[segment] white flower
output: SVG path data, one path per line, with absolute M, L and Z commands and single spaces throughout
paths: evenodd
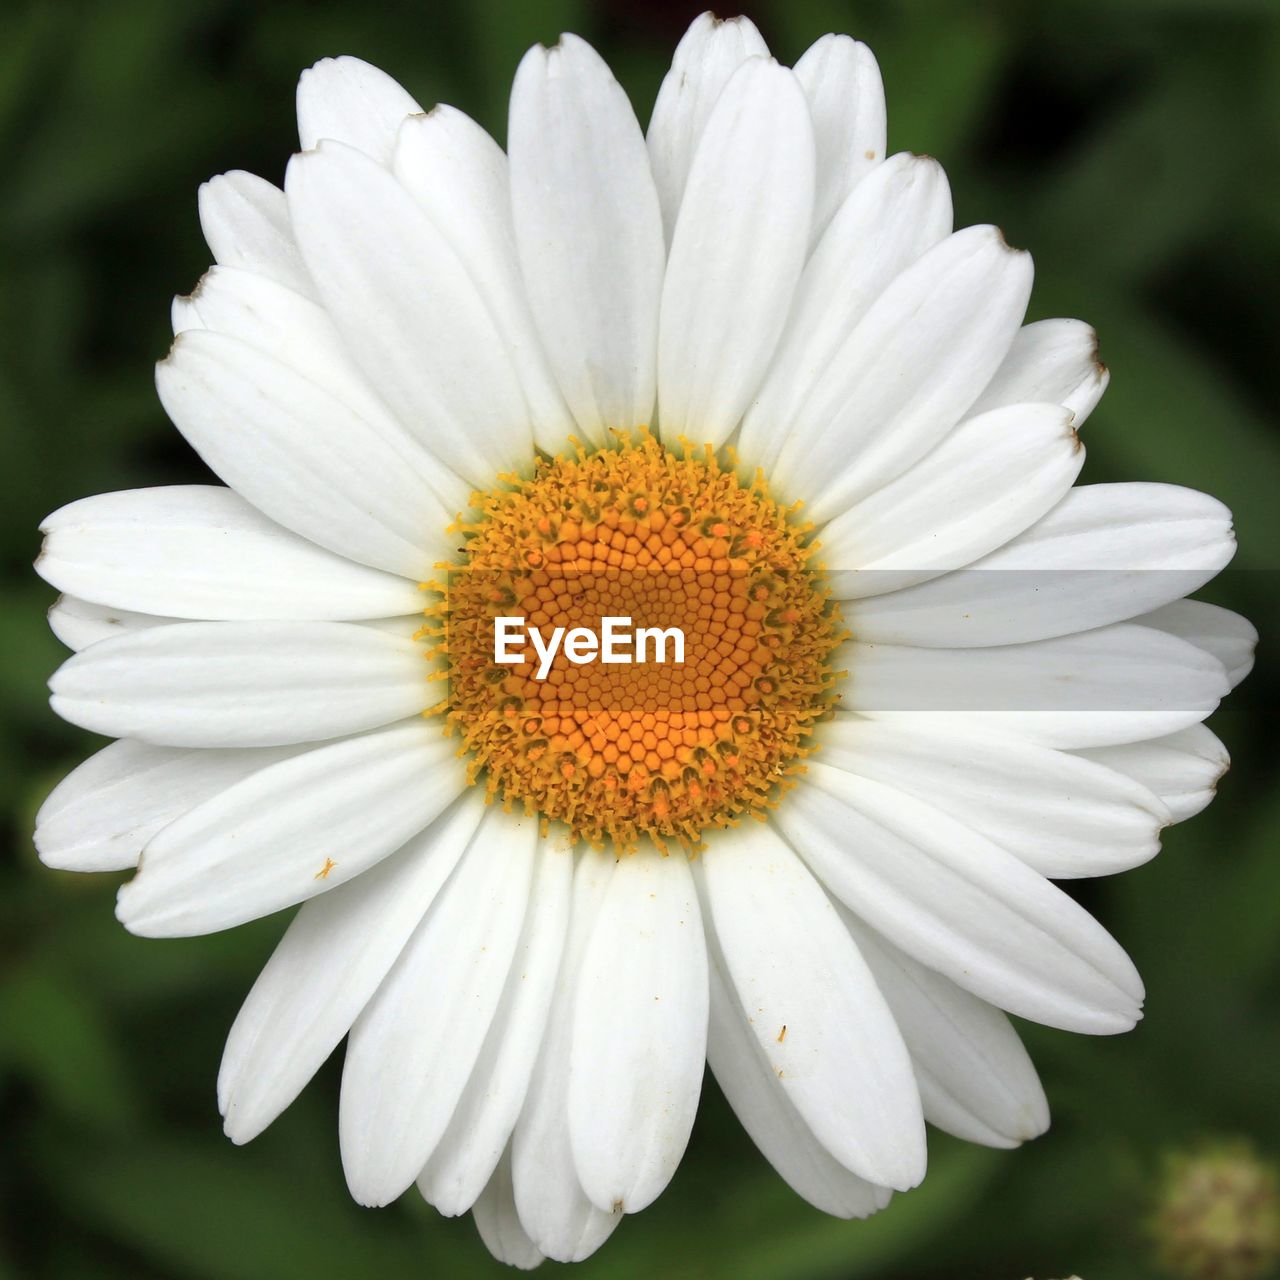
M 54 709 L 72 722 L 118 739 L 66 778 L 41 810 L 36 841 L 47 864 L 88 871 L 142 867 L 119 896 L 119 918 L 140 935 L 201 934 L 303 903 L 232 1027 L 218 1085 L 228 1135 L 243 1143 L 272 1122 L 348 1032 L 340 1112 L 342 1156 L 354 1197 L 382 1205 L 416 1184 L 446 1215 L 472 1210 L 489 1249 L 516 1265 L 585 1257 L 668 1184 L 689 1138 L 706 1060 L 755 1143 L 800 1195 L 830 1214 L 865 1217 L 925 1175 L 925 1120 L 974 1142 L 1013 1147 L 1049 1123 L 1039 1081 L 1004 1011 L 1072 1031 L 1118 1033 L 1139 1018 L 1143 986 L 1120 945 L 1051 881 L 1125 870 L 1155 854 L 1159 830 L 1207 804 L 1227 754 L 1201 722 L 1250 665 L 1254 631 L 1235 614 L 1183 599 L 1227 564 L 1234 547 L 1228 512 L 1209 497 L 1163 484 L 1073 485 L 1084 457 L 1076 433 L 1107 384 L 1090 328 L 1070 319 L 1022 325 L 1033 270 L 990 226 L 953 231 L 949 189 L 936 161 L 885 155 L 884 94 L 871 52 L 844 36 L 824 36 L 791 71 L 773 62 L 751 22 L 702 16 L 679 45 L 646 138 L 608 68 L 579 38 L 526 55 L 512 90 L 509 155 L 452 107 L 425 113 L 385 74 L 352 58 L 319 62 L 298 86 L 300 144 L 282 190 L 241 171 L 212 179 L 199 198 L 215 268 L 174 309 L 175 344 L 157 379 L 169 416 L 227 487 L 179 486 L 90 497 L 50 516 L 39 572 L 64 593 L 50 622 L 76 653 L 52 679 Z M 505 609 L 550 626 L 621 612 L 684 627 L 694 652 L 684 666 L 557 667 L 545 682 L 492 662 L 486 628 Z

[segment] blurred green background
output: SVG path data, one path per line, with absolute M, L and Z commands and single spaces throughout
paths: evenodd
M 1026 1027 L 1054 1109 L 1052 1132 L 1017 1153 L 989 1153 L 933 1134 L 928 1181 L 868 1224 L 830 1221 L 790 1194 L 744 1137 L 711 1083 L 686 1161 L 668 1192 L 581 1270 L 584 1277 L 812 1277 L 1131 1280 L 1159 1274 L 1145 1230 L 1167 1153 L 1216 1135 L 1248 1139 L 1267 1158 L 1280 1147 L 1280 837 L 1275 676 L 1266 663 L 1280 544 L 1280 7 L 1272 0 L 1131 0 L 1127 3 L 959 4 L 770 0 L 751 13 L 786 62 L 826 30 L 849 31 L 873 44 L 887 81 L 891 147 L 937 154 L 953 178 L 958 224 L 994 220 L 1037 257 L 1034 316 L 1080 315 L 1097 325 L 1114 384 L 1086 429 L 1087 479 L 1152 478 L 1203 486 L 1234 507 L 1242 550 L 1212 597 L 1250 614 L 1264 632 L 1260 668 L 1213 724 L 1237 762 L 1210 811 L 1171 832 L 1156 862 L 1080 894 L 1132 951 L 1150 986 L 1147 1019 L 1128 1037 L 1094 1040 Z M 40 517 L 68 500 L 98 491 L 205 478 L 154 400 L 151 363 L 167 350 L 169 296 L 189 289 L 208 263 L 196 220 L 195 187 L 211 173 L 242 166 L 279 181 L 293 146 L 292 93 L 298 71 L 325 54 L 353 52 L 388 68 L 424 103 L 453 102 L 503 137 L 509 79 L 525 46 L 572 28 L 598 45 L 646 118 L 671 50 L 697 3 L 562 0 L 248 4 L 234 0 L 129 0 L 0 5 L 0 450 L 0 573 L 0 797 L 5 827 L 0 902 L 0 1277 L 313 1280 L 498 1274 L 467 1221 L 442 1222 L 411 1193 L 387 1211 L 359 1210 L 345 1196 L 336 1143 L 337 1062 L 261 1140 L 237 1150 L 221 1136 L 213 1089 L 223 1036 L 283 924 L 276 918 L 214 938 L 161 942 L 134 940 L 111 917 L 117 878 L 46 872 L 30 848 L 31 817 L 49 787 L 96 744 L 49 713 L 43 683 L 63 655 L 43 623 L 52 595 L 31 573 Z

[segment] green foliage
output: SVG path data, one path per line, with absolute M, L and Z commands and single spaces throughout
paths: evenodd
M 1026 1028 L 1054 1107 L 1055 1129 L 1019 1153 L 988 1153 L 933 1135 L 928 1181 L 867 1224 L 830 1221 L 804 1205 L 766 1167 L 710 1085 L 688 1159 L 667 1194 L 581 1270 L 583 1276 L 1012 1280 L 1078 1273 L 1089 1280 L 1156 1275 L 1142 1229 L 1164 1152 L 1205 1135 L 1241 1136 L 1276 1156 L 1280 870 L 1273 675 L 1268 663 L 1280 530 L 1276 280 L 1280 279 L 1280 10 L 1272 0 L 1144 0 L 1140 3 L 763 0 L 753 15 L 786 61 L 827 29 L 848 30 L 873 44 L 886 75 L 893 147 L 938 154 L 951 174 L 960 222 L 997 221 L 1038 256 L 1034 315 L 1080 315 L 1097 324 L 1114 385 L 1086 429 L 1087 479 L 1156 478 L 1206 487 L 1235 509 L 1242 552 L 1213 597 L 1250 614 L 1264 632 L 1260 668 L 1215 725 L 1237 760 L 1215 806 L 1169 836 L 1159 860 L 1081 894 L 1132 951 L 1149 983 L 1148 1019 L 1130 1036 L 1103 1041 Z M 116 876 L 87 879 L 41 869 L 28 839 L 39 799 L 94 744 L 47 712 L 42 684 L 61 656 L 42 619 L 52 596 L 31 575 L 39 518 L 67 500 L 102 490 L 207 478 L 165 421 L 151 386 L 151 363 L 167 348 L 167 302 L 205 269 L 194 190 L 210 173 L 241 166 L 278 180 L 292 146 L 292 86 L 299 70 L 323 54 L 353 52 L 386 66 L 424 101 L 449 100 L 503 136 L 509 79 L 524 46 L 572 28 L 598 44 L 646 116 L 672 46 L 697 5 L 577 0 L 393 0 L 379 4 L 33 0 L 0 6 L 0 469 L 6 493 L 0 508 L 0 798 L 6 838 L 0 878 L 0 1277 L 334 1280 L 497 1274 L 468 1223 L 441 1221 L 413 1196 L 374 1214 L 347 1199 L 336 1149 L 334 1063 L 275 1126 L 246 1150 L 221 1137 L 212 1088 L 223 1035 L 282 924 L 274 920 L 214 938 L 162 943 L 129 938 L 111 918 Z

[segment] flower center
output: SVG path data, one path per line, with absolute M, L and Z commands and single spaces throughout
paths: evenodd
M 744 815 L 761 816 L 805 754 L 808 732 L 833 702 L 828 658 L 844 633 L 810 560 L 809 529 L 768 496 L 762 477 L 747 486 L 709 450 L 677 457 L 644 431 L 607 449 L 540 461 L 532 479 L 504 478 L 504 486 L 472 496 L 479 519 L 455 527 L 465 537 L 464 564 L 453 565 L 440 603 L 428 609 L 430 640 L 447 661 L 450 690 L 446 718 L 471 755 L 471 781 L 485 780 L 489 794 L 568 824 L 575 838 L 626 849 L 642 834 L 692 850 L 706 829 L 731 825 Z M 631 619 L 631 628 L 666 632 L 669 642 L 612 662 L 566 654 L 494 645 L 499 631 L 515 634 L 512 618 L 545 636 L 580 628 L 599 634 L 606 618 Z

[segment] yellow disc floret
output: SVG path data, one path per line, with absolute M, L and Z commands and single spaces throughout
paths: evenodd
M 472 496 L 479 519 L 458 524 L 464 561 L 452 566 L 426 632 L 449 670 L 448 724 L 464 739 L 474 782 L 483 778 L 490 794 L 568 824 L 574 836 L 627 849 L 641 833 L 693 849 L 705 830 L 763 814 L 779 785 L 805 755 L 808 733 L 832 702 L 828 658 L 844 633 L 810 561 L 809 529 L 770 497 L 761 477 L 746 485 L 709 450 L 677 456 L 644 432 L 604 450 L 540 461 L 532 479 L 506 478 L 502 487 Z M 636 628 L 678 629 L 684 638 L 684 661 L 674 661 L 674 644 L 661 661 L 540 663 L 532 649 L 507 665 L 495 660 L 495 619 L 516 617 L 548 634 L 556 627 L 598 630 L 605 617 L 628 617 Z

